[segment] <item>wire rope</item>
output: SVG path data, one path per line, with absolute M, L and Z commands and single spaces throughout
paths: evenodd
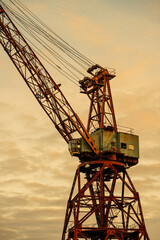
M 59 61 L 60 61 L 63 66 L 67 68 L 64 64 L 65 63 L 71 68 L 72 68 L 79 73 L 84 76 L 84 74 L 77 69 L 65 59 L 58 54 L 47 44 L 41 39 L 41 42 L 39 38 L 39 37 L 34 33 L 38 31 L 36 31 L 36 27 L 35 29 L 33 28 L 32 30 L 32 26 L 30 29 L 30 25 L 28 26 L 23 17 L 23 16 L 20 15 L 15 13 L 15 11 L 13 12 L 10 8 L 9 10 L 12 15 L 13 16 L 18 20 L 20 24 L 19 25 L 21 28 L 27 32 L 28 32 L 28 34 L 32 35 L 33 38 L 37 41 L 49 52 Z M 79 79 L 76 75 L 72 72 L 73 75 Z M 25 29 L 22 25 L 22 22 L 25 27 Z M 18 24 L 17 21 L 16 23 Z M 14 21 L 16 21 L 15 19 Z M 42 43 L 43 41 L 43 45 Z
M 38 55 L 45 61 L 53 67 L 60 73 L 64 76 L 69 80 L 78 86 L 80 86 L 76 83 L 80 80 L 80 76 L 85 76 L 84 72 L 90 67 L 95 64 L 94 62 L 82 54 L 70 45 L 50 28 L 40 19 L 32 12 L 19 0 L 9 0 L 12 6 L 9 5 L 0 0 L 4 9 L 7 9 L 7 13 L 22 30 L 30 36 L 29 39 L 23 32 L 23 34 L 27 40 L 31 45 L 36 53 Z M 34 42 L 36 42 L 42 46 L 58 63 L 58 64 L 45 54 Z M 52 49 L 54 45 L 58 50 Z M 34 41 L 29 40 L 31 36 Z M 58 51 L 62 51 L 61 55 Z
M 78 54 L 85 59 L 86 59 L 86 61 L 90 62 L 90 65 L 96 64 L 94 62 L 82 54 L 70 45 L 63 39 L 50 28 L 40 19 L 32 12 L 18 0 L 14 0 L 15 2 L 19 2 L 19 3 L 23 9 L 24 9 L 34 18 L 40 23 L 47 29 L 52 33 L 64 43 L 68 46 Z M 11 0 L 10 0 L 10 1 L 14 2 Z
M 54 38 L 50 35 L 43 29 L 42 34 L 46 34 L 45 35 L 52 38 L 53 41 L 54 39 L 54 44 L 58 47 L 63 51 L 65 51 L 65 53 L 73 59 L 71 56 L 71 54 L 73 54 L 73 52 L 63 44 Z M 80 55 L 80 53 L 77 51 L 75 49 L 76 54 L 73 55 L 78 58 L 80 59 L 78 60 L 88 65 L 89 66 L 91 65 L 89 64 L 85 61 L 84 60 L 84 56 L 82 59 L 82 53 L 81 55 L 81 59 L 78 55 Z M 37 29 L 41 30 L 40 29 L 39 25 L 36 25 Z M 11 0 L 10 0 L 14 5 L 16 4 Z M 28 11 L 31 16 L 31 11 L 28 10 Z M 43 26 L 48 27 L 44 24 L 43 22 Z M 25 15 L 27 15 L 24 12 L 22 13 Z M 20 10 L 18 6 L 16 6 L 19 10 Z M 66 43 L 62 38 L 61 39 L 62 40 Z M 29 19 L 32 21 L 30 17 Z M 18 1 L 19 3 L 21 2 L 19 1 Z M 69 45 L 68 45 L 68 46 L 72 47 Z M 39 18 L 38 21 L 39 23 Z M 41 20 L 40 22 L 42 22 Z M 78 52 L 78 54 L 76 53 Z M 15 1 L 16 3 L 16 0 Z M 26 8 L 25 9 L 26 11 Z M 33 16 L 33 13 L 32 14 Z M 52 32 L 53 34 L 53 31 Z

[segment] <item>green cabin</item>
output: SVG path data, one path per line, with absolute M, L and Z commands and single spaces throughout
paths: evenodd
M 103 129 L 99 129 L 92 133 L 91 132 L 91 136 L 100 152 L 100 153 L 107 152 L 115 152 L 123 154 L 126 157 L 137 159 L 139 158 L 139 137 L 136 135 L 123 132 L 114 132 L 113 130 Z M 69 144 L 69 149 L 70 153 L 72 156 L 76 155 L 76 156 L 82 153 L 88 153 L 92 152 L 91 148 L 89 146 L 85 141 L 85 140 L 81 138 L 79 139 L 75 139 L 70 141 Z

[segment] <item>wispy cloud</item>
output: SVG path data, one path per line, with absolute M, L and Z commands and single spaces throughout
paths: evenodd
M 140 164 L 128 171 L 136 187 L 140 194 L 148 231 L 152 240 L 158 240 L 159 220 L 160 210 L 159 206 L 160 194 L 160 183 L 159 179 L 160 171 L 159 159 L 160 153 L 160 130 L 159 126 L 160 118 L 160 100 L 159 43 L 159 20 L 155 21 L 159 13 L 159 4 L 156 0 L 145 5 L 145 11 L 151 10 L 150 14 L 155 17 L 151 21 L 139 3 L 139 7 L 135 12 L 123 0 L 121 6 L 117 3 L 103 1 L 46 1 L 41 0 L 37 1 L 27 1 L 25 4 L 50 24 L 58 28 L 80 51 L 85 49 L 85 54 L 106 66 L 107 65 L 117 68 L 117 78 L 112 80 L 111 84 L 118 123 L 135 128 L 135 133 L 140 134 Z M 19 75 L 1 48 L 0 63 L 0 166 L 1 175 L 0 196 L 0 239 L 7 240 L 58 239 L 61 235 L 63 224 L 66 204 L 75 171 L 79 160 L 69 155 L 66 144 L 35 100 Z M 79 90 L 63 81 L 62 88 L 65 94 L 82 119 L 86 121 L 89 107 L 87 98 L 80 96 Z M 62 80 L 58 78 L 58 82 Z

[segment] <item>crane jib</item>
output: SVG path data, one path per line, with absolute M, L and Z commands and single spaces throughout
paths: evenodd
M 0 42 L 4 49 L 7 53 L 15 66 L 32 92 L 38 101 L 53 123 L 55 124 L 56 128 L 67 142 L 74 138 L 72 133 L 79 133 L 80 135 L 92 149 L 93 153 L 97 155 L 99 152 L 92 139 L 81 121 L 68 102 L 63 94 L 60 89 L 60 85 L 56 84 L 53 79 L 43 65 L 26 41 L 2 7 L 0 5 L 0 27 L 1 25 L 0 34 Z

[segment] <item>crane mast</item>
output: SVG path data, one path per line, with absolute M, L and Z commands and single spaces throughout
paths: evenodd
M 81 93 L 82 93 L 86 94 L 89 98 L 90 102 L 90 106 L 88 119 L 87 130 L 90 133 L 98 128 L 102 129 L 106 126 L 107 127 L 108 125 L 113 128 L 114 131 L 117 132 L 117 127 L 112 97 L 110 86 L 110 80 L 115 77 L 115 70 L 113 69 L 109 72 L 108 70 L 103 68 L 97 64 L 89 68 L 87 72 L 93 76 L 91 78 L 87 77 L 86 76 L 83 80 L 79 81 L 81 89 Z
M 62 235 L 62 240 L 77 240 L 81 239 L 90 240 L 110 240 L 114 239 L 119 240 L 149 240 L 144 221 L 139 195 L 134 186 L 127 172 L 127 168 L 137 164 L 139 156 L 139 147 L 138 136 L 131 133 L 122 132 L 118 132 L 110 86 L 111 79 L 115 77 L 115 72 L 106 69 L 97 64 L 88 69 L 89 76 L 79 81 L 81 92 L 89 97 L 90 104 L 87 127 L 86 129 L 78 116 L 74 111 L 63 94 L 60 88 L 60 84 L 56 83 L 31 48 L 1 5 L 0 6 L 0 43 L 7 54 L 39 103 L 69 146 L 69 150 L 71 155 L 79 158 L 80 163 L 76 171 L 68 201 Z M 74 137 L 74 133 L 79 133 L 79 138 Z

